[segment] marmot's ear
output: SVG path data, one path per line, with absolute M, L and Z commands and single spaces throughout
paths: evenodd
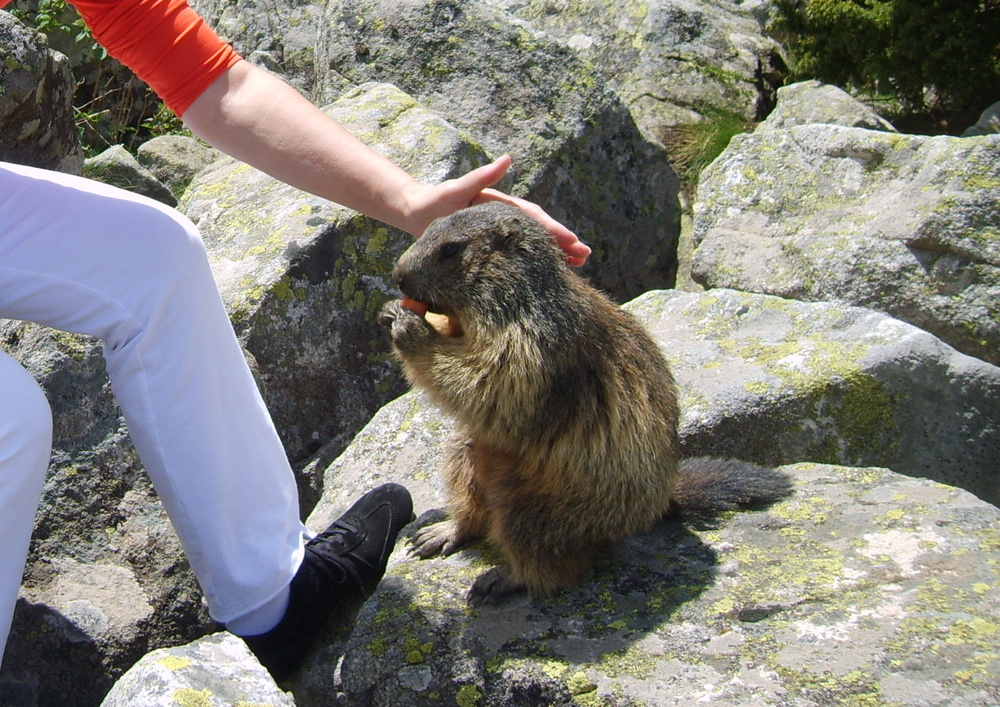
M 494 236 L 493 240 L 494 248 L 498 250 L 506 250 L 517 245 L 523 235 L 525 227 L 523 220 L 524 216 L 520 214 L 512 214 L 506 216 L 498 221 L 494 230 Z

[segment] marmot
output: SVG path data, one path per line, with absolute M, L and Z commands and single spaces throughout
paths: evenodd
M 430 312 L 447 316 L 447 324 L 433 323 L 397 299 L 386 304 L 381 315 L 409 382 L 428 391 L 433 401 L 458 420 L 458 438 L 448 453 L 445 471 L 450 520 L 418 529 L 412 551 L 424 559 L 438 552 L 449 555 L 474 538 L 485 537 L 500 550 L 506 563 L 478 577 L 469 594 L 470 604 L 496 603 L 511 592 L 523 589 L 544 597 L 581 579 L 614 541 L 647 530 L 676 504 L 681 511 L 716 511 L 777 500 L 789 487 L 787 479 L 776 472 L 738 463 L 696 459 L 679 466 L 677 392 L 671 372 L 656 343 L 638 321 L 569 269 L 550 234 L 517 207 L 491 202 L 462 210 L 437 221 L 399 258 L 392 275 L 405 297 L 426 305 Z

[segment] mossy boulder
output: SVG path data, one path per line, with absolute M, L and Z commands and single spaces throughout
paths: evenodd
M 737 115 L 748 121 L 763 119 L 774 105 L 776 91 L 786 70 L 783 50 L 777 42 L 766 35 L 748 10 L 733 2 L 676 0 L 629 0 L 621 3 L 604 0 L 575 0 L 563 3 L 546 0 L 495 0 L 498 4 L 541 30 L 563 40 L 596 70 L 608 87 L 622 98 L 640 127 L 654 139 L 662 139 L 665 128 L 713 119 L 720 114 Z
M 151 198 L 172 207 L 177 205 L 177 200 L 168 188 L 150 171 L 140 164 L 136 158 L 121 145 L 116 145 L 85 161 L 83 171 L 85 177 Z
M 179 199 L 196 174 L 206 168 L 213 162 L 222 157 L 222 153 L 192 137 L 183 135 L 162 135 L 145 142 L 136 150 L 136 160 L 162 184 L 168 188 L 175 199 Z
M 828 124 L 890 132 L 897 132 L 893 126 L 869 107 L 860 102 L 838 87 L 811 80 L 783 86 L 777 90 L 777 105 L 764 121 L 757 126 L 757 131 L 779 130 L 799 125 Z
M 380 406 L 402 391 L 399 374 L 392 366 L 387 342 L 377 320 L 382 303 L 399 295 L 390 277 L 392 266 L 412 237 L 326 200 L 298 191 L 236 160 L 223 159 L 199 175 L 185 193 L 179 208 L 199 226 L 208 248 L 215 275 L 241 341 L 257 361 L 268 406 L 292 460 L 299 463 L 331 439 L 342 448 Z M 385 84 L 369 84 L 352 91 L 326 109 L 328 113 L 378 151 L 420 179 L 434 183 L 461 174 L 486 162 L 488 157 L 473 140 L 393 87 Z M 303 487 L 306 502 L 311 492 Z
M 72 104 L 74 82 L 67 57 L 49 49 L 44 35 L 27 27 L 7 12 L 0 11 L 0 160 L 78 174 L 83 166 L 83 152 L 76 129 Z
M 957 349 L 997 365 L 1000 358 L 1000 135 L 964 138 L 915 136 L 829 125 L 801 125 L 785 129 L 763 130 L 735 137 L 723 154 L 702 173 L 694 206 L 693 278 L 708 288 L 724 287 L 810 301 L 833 301 L 869 307 L 928 330 Z
M 723 705 L 783 704 L 991 705 L 1000 689 L 996 670 L 1000 655 L 1000 574 L 995 561 L 1000 511 L 963 491 L 877 469 L 804 464 L 784 468 L 796 481 L 795 496 L 765 511 L 737 514 L 711 530 L 664 523 L 645 535 L 631 538 L 600 564 L 590 579 L 554 600 L 541 602 L 523 598 L 497 608 L 470 609 L 463 599 L 471 580 L 492 558 L 479 546 L 449 558 L 422 561 L 406 557 L 401 546 L 376 595 L 362 608 L 339 669 L 342 692 L 294 690 L 299 707 L 343 705 L 684 705 L 707 701 Z
M 476 138 L 492 155 L 511 154 L 514 163 L 513 180 L 503 188 L 536 202 L 594 247 L 595 253 L 587 270 L 599 286 L 619 299 L 629 299 L 648 289 L 672 285 L 676 269 L 675 247 L 679 229 L 679 182 L 660 146 L 642 135 L 624 102 L 606 88 L 599 72 L 583 60 L 568 45 L 492 4 L 478 0 L 422 0 L 400 3 L 389 0 L 337 0 L 327 4 L 325 22 L 317 49 L 317 81 L 325 80 L 331 97 L 347 86 L 368 81 L 390 82 Z
M 315 47 L 323 16 L 323 3 L 310 1 L 274 2 L 267 0 L 194 0 L 191 4 L 223 38 L 248 60 L 277 74 L 312 99 L 315 80 Z
M 717 288 L 696 295 L 670 291 L 649 292 L 627 305 L 659 342 L 680 384 L 682 450 L 685 455 L 732 456 L 768 465 L 807 461 L 854 466 L 883 466 L 905 474 L 930 478 L 965 489 L 991 503 L 1000 504 L 1000 478 L 995 460 L 1000 459 L 1000 368 L 959 352 L 919 328 L 868 309 L 828 303 L 808 303 Z

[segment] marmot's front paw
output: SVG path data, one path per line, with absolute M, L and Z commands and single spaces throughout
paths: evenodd
M 439 553 L 443 556 L 451 555 L 463 546 L 464 542 L 459 533 L 457 524 L 453 521 L 448 520 L 421 527 L 414 533 L 410 554 L 425 559 Z
M 379 319 L 380 324 L 389 328 L 391 340 L 396 347 L 402 350 L 411 350 L 420 342 L 425 341 L 434 331 L 423 317 L 417 313 L 403 306 L 401 300 L 394 300 L 386 303 L 383 307 Z
M 483 573 L 476 579 L 467 595 L 467 603 L 472 606 L 495 605 L 503 604 L 515 594 L 527 588 L 511 578 L 508 569 L 503 565 L 499 565 Z

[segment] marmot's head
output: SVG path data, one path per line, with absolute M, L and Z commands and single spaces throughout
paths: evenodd
M 551 235 L 539 224 L 517 207 L 497 202 L 488 202 L 467 208 L 433 222 L 426 231 L 399 259 L 393 271 L 393 278 L 404 294 L 427 305 L 430 311 L 457 317 L 463 321 L 476 320 L 479 324 L 497 326 L 524 319 L 538 306 L 550 301 L 563 289 L 567 266 Z

